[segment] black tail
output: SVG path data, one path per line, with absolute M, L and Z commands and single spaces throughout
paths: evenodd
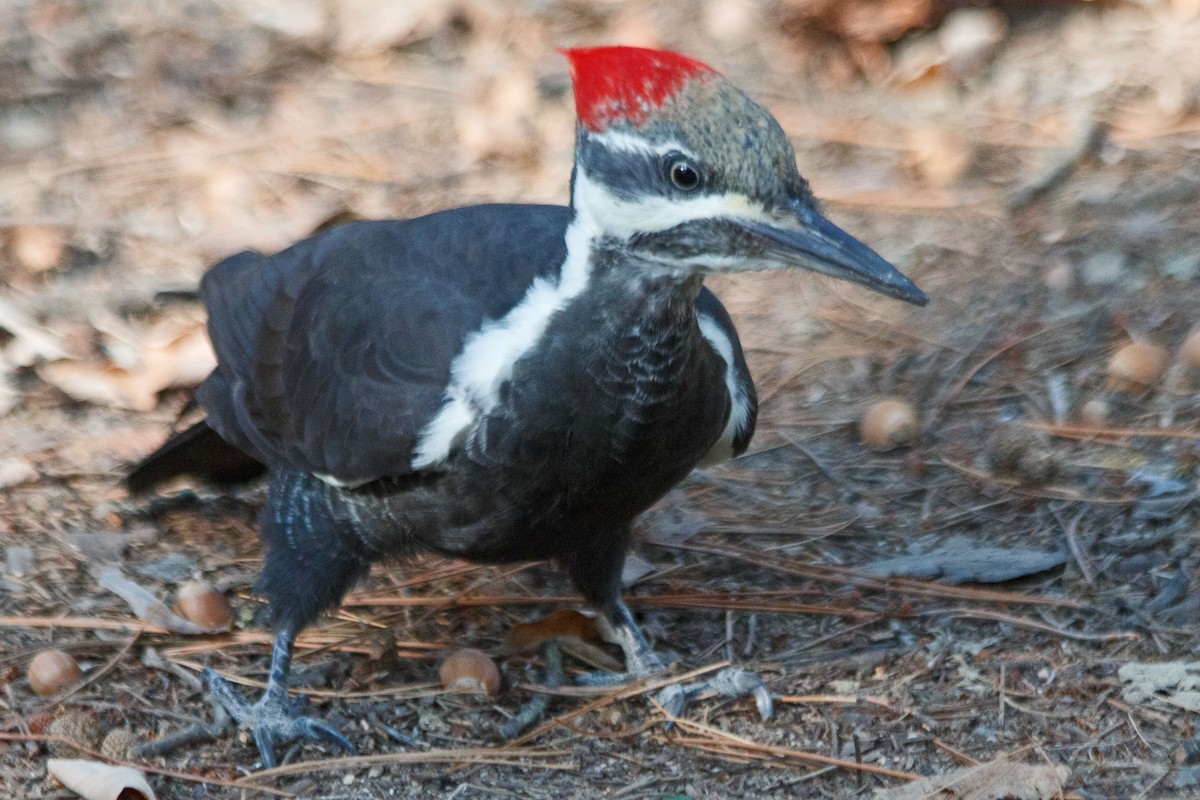
M 205 421 L 201 420 L 184 431 L 173 436 L 157 450 L 137 464 L 125 478 L 125 484 L 131 493 L 143 493 L 176 476 L 188 475 L 218 486 L 229 486 L 247 482 L 261 476 L 266 470 L 264 465 L 222 439 Z

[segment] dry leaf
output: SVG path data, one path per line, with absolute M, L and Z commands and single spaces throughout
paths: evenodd
M 18 397 L 17 391 L 13 386 L 11 380 L 2 363 L 0 363 L 0 416 L 3 416 L 10 412 L 16 405 Z
M 135 363 L 129 366 L 68 360 L 60 360 L 40 365 L 36 370 L 40 378 L 77 400 L 140 411 L 152 410 L 157 404 L 158 394 L 166 389 L 195 386 L 209 374 L 216 364 L 211 346 L 202 328 L 196 326 L 170 337 L 158 337 L 149 333 L 141 343 L 141 348 L 127 359 Z
M 27 272 L 40 273 L 52 269 L 61 263 L 66 249 L 64 232 L 56 226 L 31 224 L 14 226 L 9 233 L 9 251 L 13 260 Z
M 912 90 L 925 88 L 943 82 L 948 76 L 945 54 L 934 36 L 919 36 L 903 43 L 898 47 L 890 80 L 893 85 L 903 89 Z
M 557 641 L 563 652 L 579 660 L 603 670 L 618 672 L 623 665 L 600 647 L 597 643 L 616 639 L 602 618 L 590 616 L 574 610 L 560 610 L 538 620 L 513 626 L 506 635 L 504 645 L 506 653 L 525 654 L 536 652 L 543 643 L 552 640 Z
M 126 602 L 137 617 L 151 624 L 176 633 L 187 634 L 203 634 L 219 632 L 228 629 L 228 625 L 210 628 L 199 625 L 177 615 L 155 596 L 138 584 L 125 577 L 118 568 L 111 567 L 92 570 L 93 575 L 101 586 L 118 595 Z
M 647 561 L 634 552 L 629 552 L 626 556 L 621 575 L 621 586 L 629 587 L 657 569 L 655 565 Z
M 329 27 L 328 13 L 326 5 L 322 0 L 242 0 L 229 6 L 229 11 L 241 15 L 252 23 L 290 38 L 302 40 L 318 40 Z
M 709 0 L 704 7 L 702 19 L 705 31 L 710 36 L 719 41 L 735 43 L 745 42 L 752 37 L 757 26 L 761 25 L 759 9 L 756 5 L 748 0 Z
M 1070 772 L 1064 765 L 1028 764 L 1000 759 L 985 764 L 957 769 L 940 776 L 932 777 L 888 789 L 876 790 L 876 800 L 1050 800 L 1060 795 Z
M 37 369 L 38 376 L 47 383 L 59 389 L 76 400 L 138 411 L 150 411 L 156 406 L 158 388 L 161 384 L 159 377 L 153 373 L 133 371 L 110 365 L 96 364 L 81 361 L 61 360 L 41 365 Z
M 1007 20 L 1003 12 L 996 9 L 983 9 L 965 8 L 952 11 L 943 22 L 937 33 L 937 39 L 945 56 L 947 64 L 953 73 L 960 78 L 966 78 L 980 71 L 987 63 L 1007 34 Z
M 0 458 L 0 488 L 7 488 L 33 482 L 38 478 L 37 470 L 25 459 L 18 457 Z
M 334 0 L 336 48 L 341 54 L 370 55 L 430 33 L 441 27 L 450 16 L 453 9 L 448 0 L 406 0 L 402 2 L 381 3 L 376 0 Z
M 1065 551 L 1046 552 L 1041 550 L 991 547 L 965 537 L 953 536 L 932 548 L 910 555 L 872 561 L 861 566 L 862 571 L 885 577 L 899 577 L 930 580 L 952 585 L 967 583 L 997 583 L 1016 579 L 1058 567 L 1069 559 Z
M 925 127 L 910 131 L 908 138 L 909 152 L 913 165 L 927 183 L 933 186 L 943 188 L 953 184 L 964 175 L 970 165 L 971 155 L 969 147 L 958 133 L 944 127 Z
M 6 361 L 15 366 L 29 366 L 37 362 L 63 358 L 67 355 L 56 336 L 34 324 L 21 310 L 4 299 L 0 297 L 0 327 L 12 334 L 13 340 L 8 343 L 3 352 Z
M 87 800 L 156 800 L 155 794 L 141 773 L 131 768 L 110 765 L 97 761 L 74 759 L 48 759 L 47 772 L 64 786 Z
M 1126 685 L 1121 695 L 1127 702 L 1142 705 L 1158 702 L 1195 712 L 1200 710 L 1200 663 L 1178 661 L 1152 664 L 1138 663 L 1125 664 L 1118 670 L 1118 676 Z
M 463 104 L 458 115 L 457 126 L 461 152 L 468 161 L 473 162 L 494 156 L 515 157 L 528 154 L 538 146 L 537 127 L 538 92 L 535 78 L 526 66 L 514 63 L 506 70 L 492 74 L 482 79 L 470 103 Z
M 575 610 L 560 610 L 532 622 L 519 624 L 512 627 L 505 636 L 505 650 L 511 653 L 533 653 L 546 639 L 559 638 L 574 638 L 582 641 L 599 642 L 604 640 L 597 626 L 597 619 Z

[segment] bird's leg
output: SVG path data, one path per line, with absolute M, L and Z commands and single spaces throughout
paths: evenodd
M 619 674 L 593 674 L 581 676 L 579 682 L 591 685 L 612 685 L 641 679 L 666 668 L 664 659 L 652 649 L 620 595 L 620 577 L 630 534 L 627 530 L 596 538 L 598 546 L 592 549 L 581 549 L 565 560 L 573 581 L 585 598 L 598 607 L 611 627 L 616 642 L 624 651 L 627 672 Z M 660 691 L 657 700 L 670 715 L 679 716 L 689 698 L 712 691 L 728 697 L 754 695 L 760 715 L 765 719 L 771 715 L 772 707 L 770 693 L 761 680 L 752 673 L 732 667 L 723 670 L 707 680 L 685 685 L 671 684 Z
M 605 606 L 605 615 L 612 627 L 618 644 L 625 653 L 627 672 L 614 674 L 587 674 L 580 677 L 580 682 L 589 685 L 600 685 L 621 683 L 639 679 L 667 668 L 662 657 L 652 649 L 623 600 L 619 596 Z M 771 716 L 773 708 L 770 692 L 758 676 L 748 671 L 730 667 L 717 672 L 712 678 L 687 684 L 671 684 L 659 692 L 657 699 L 670 716 L 679 716 L 689 699 L 710 692 L 726 697 L 753 696 L 760 715 L 764 720 Z
M 226 712 L 242 727 L 252 731 L 265 768 L 276 766 L 275 747 L 297 739 L 324 740 L 354 753 L 355 748 L 342 734 L 329 724 L 297 713 L 297 707 L 303 703 L 302 699 L 292 700 L 287 694 L 295 632 L 287 627 L 279 630 L 275 638 L 267 687 L 259 701 L 251 705 L 227 682 L 207 667 L 202 673 L 210 703 Z
M 524 704 L 512 718 L 498 728 L 498 732 L 505 741 L 514 739 L 532 725 L 543 717 L 549 702 L 549 694 L 540 693 L 534 695 L 528 702 Z M 562 650 L 558 639 L 552 637 L 541 644 L 541 653 L 545 669 L 545 675 L 542 685 L 550 689 L 558 688 L 563 683 L 563 671 Z
M 666 662 L 649 644 L 625 602 L 619 595 L 604 605 L 603 613 L 610 625 L 615 641 L 625 653 L 626 673 L 588 673 L 579 677 L 579 683 L 593 686 L 614 685 L 635 681 L 666 669 Z M 681 713 L 688 697 L 679 684 L 670 684 L 659 693 L 658 702 L 673 716 Z

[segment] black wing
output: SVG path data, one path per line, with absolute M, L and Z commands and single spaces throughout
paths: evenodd
M 267 466 L 285 466 L 351 483 L 411 473 L 411 458 L 420 433 L 441 407 L 452 363 L 467 337 L 489 319 L 500 319 L 519 302 L 535 277 L 556 275 L 565 257 L 564 232 L 571 216 L 567 207 L 496 205 L 456 209 L 412 220 L 352 223 L 315 235 L 271 257 L 247 251 L 220 262 L 205 275 L 200 288 L 219 365 L 196 393 L 211 426 L 225 440 Z

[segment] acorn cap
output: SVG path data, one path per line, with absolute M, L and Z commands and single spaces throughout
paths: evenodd
M 101 742 L 101 732 L 99 724 L 91 715 L 81 711 L 67 711 L 53 720 L 46 728 L 46 734 L 67 739 L 80 746 L 94 750 Z M 78 755 L 77 749 L 64 742 L 49 742 L 49 750 L 56 755 Z
M 125 761 L 133 757 L 137 748 L 140 743 L 138 737 L 130 731 L 123 728 L 114 728 L 106 734 L 100 744 L 100 752 L 107 757 L 116 760 Z

